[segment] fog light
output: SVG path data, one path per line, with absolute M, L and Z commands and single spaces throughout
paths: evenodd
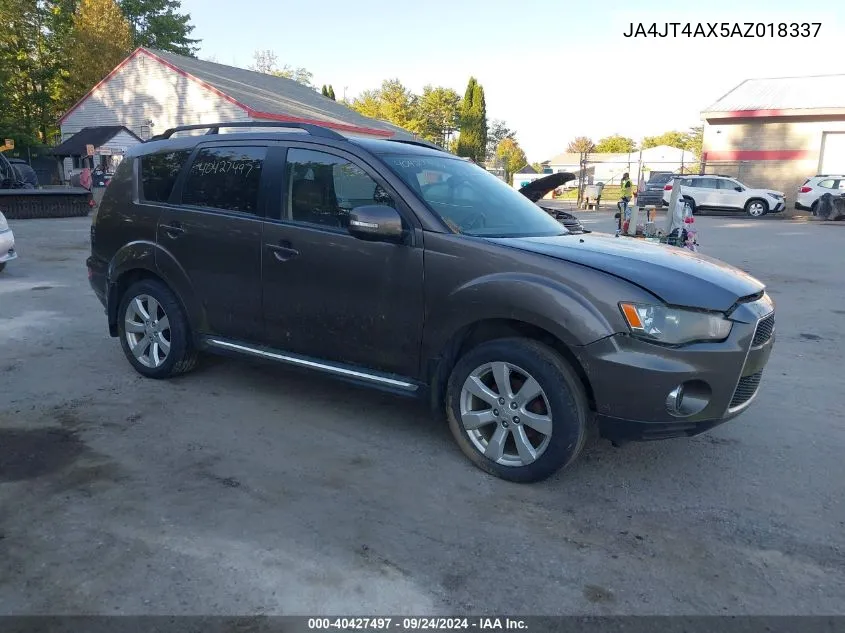
M 681 406 L 683 401 L 684 391 L 684 385 L 681 384 L 671 391 L 668 396 L 666 402 L 666 406 L 670 413 L 676 414 L 681 414 Z
M 678 385 L 668 393 L 665 402 L 666 409 L 671 416 L 684 418 L 701 413 L 710 403 L 712 391 L 709 385 L 701 380 L 691 380 Z

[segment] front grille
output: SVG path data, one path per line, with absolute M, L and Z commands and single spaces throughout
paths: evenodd
M 775 316 L 773 312 L 759 322 L 752 342 L 752 347 L 758 347 L 770 340 L 774 332 L 775 326 Z
M 759 386 L 763 372 L 761 371 L 751 375 L 743 377 L 740 379 L 729 406 L 732 409 L 740 406 L 752 398 L 756 392 Z

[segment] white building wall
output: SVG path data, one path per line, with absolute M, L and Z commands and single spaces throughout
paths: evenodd
M 221 121 L 240 121 L 249 120 L 245 110 L 201 85 L 140 52 L 106 82 L 86 98 L 61 124 L 62 139 L 66 139 L 86 127 L 109 125 L 123 125 L 143 139 L 177 125 L 209 123 Z

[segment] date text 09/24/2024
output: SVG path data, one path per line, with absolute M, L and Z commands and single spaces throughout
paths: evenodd
M 510 630 L 515 631 L 527 629 L 527 624 L 524 620 L 517 618 L 480 617 L 474 618 L 458 617 L 349 617 L 319 617 L 308 619 L 308 629 L 314 631 L 348 630 L 385 631 L 451 630 Z
M 750 38 L 814 38 L 818 36 L 822 23 L 750 22 L 730 22 L 698 23 L 666 22 L 661 24 L 655 23 L 646 24 L 642 23 L 629 23 L 627 30 L 622 32 L 625 38 L 638 37 L 653 37 L 657 38 L 678 37 L 729 38 L 733 37 Z

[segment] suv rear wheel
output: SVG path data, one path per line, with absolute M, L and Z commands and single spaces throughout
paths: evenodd
M 188 323 L 183 308 L 171 290 L 162 282 L 150 279 L 133 283 L 122 298 L 118 312 L 118 328 L 120 341 L 125 355 L 136 371 L 147 377 L 157 379 L 167 378 L 193 370 L 197 362 L 197 351 L 193 348 Z
M 765 201 L 759 199 L 751 199 L 746 203 L 745 210 L 748 215 L 755 218 L 760 218 L 767 214 L 768 210 L 768 206 Z
M 581 382 L 563 358 L 547 346 L 529 339 L 511 338 L 491 341 L 474 348 L 458 361 L 450 377 L 447 392 L 446 408 L 451 431 L 462 451 L 479 468 L 502 479 L 522 483 L 541 481 L 573 462 L 582 450 L 586 435 L 588 404 Z

